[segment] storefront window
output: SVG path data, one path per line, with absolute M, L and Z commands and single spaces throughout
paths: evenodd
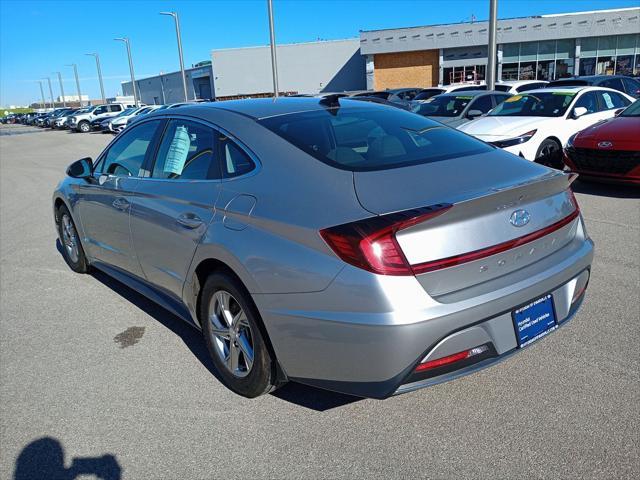
M 536 71 L 536 62 L 534 61 L 532 62 L 521 62 L 519 68 L 519 80 L 531 80 L 535 79 Z
M 574 70 L 574 59 L 561 59 L 557 60 L 556 59 L 555 79 L 567 78 L 573 76 Z
M 553 60 L 548 60 L 546 61 L 538 61 L 537 68 L 537 72 L 536 79 L 541 80 L 545 80 L 549 81 L 554 79 L 555 63 Z
M 581 58 L 579 67 L 579 75 L 594 75 L 596 66 L 596 58 L 592 57 L 593 58 Z
M 616 49 L 617 37 L 613 36 L 609 36 L 605 37 L 598 37 L 598 56 L 606 57 L 607 56 L 612 56 L 616 54 Z
M 600 55 L 597 59 L 596 70 L 596 74 L 613 75 L 615 70 L 615 57 L 609 56 L 604 57 Z
M 634 58 L 633 55 L 624 55 L 622 56 L 618 56 L 616 60 L 615 70 L 615 74 L 624 75 L 633 75 L 633 62 Z
M 518 80 L 518 63 L 504 63 L 502 66 L 502 80 Z

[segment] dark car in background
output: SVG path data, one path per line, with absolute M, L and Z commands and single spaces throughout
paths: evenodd
M 504 92 L 480 90 L 474 90 L 472 91 L 455 92 L 438 95 L 423 101 L 413 101 L 411 110 L 416 113 L 455 128 L 474 119 L 487 113 L 512 95 Z
M 574 135 L 570 138 L 564 151 L 564 163 L 570 169 L 579 173 L 581 179 L 626 183 L 640 185 L 640 99 L 628 107 L 617 116 L 596 124 Z
M 622 75 L 592 75 L 590 76 L 577 76 L 577 77 L 561 79 L 549 82 L 548 87 L 584 86 L 596 86 L 609 88 L 623 92 L 636 98 L 640 98 L 640 83 L 637 79 Z

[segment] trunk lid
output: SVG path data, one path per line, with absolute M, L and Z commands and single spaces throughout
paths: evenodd
M 438 204 L 452 204 L 451 208 L 440 216 L 398 232 L 395 237 L 403 253 L 426 291 L 435 298 L 485 282 L 491 281 L 532 264 L 564 247 L 575 237 L 577 220 L 573 217 L 565 225 L 561 222 L 576 212 L 576 206 L 568 188 L 573 177 L 519 158 L 500 150 L 483 154 L 417 166 L 374 172 L 354 172 L 354 183 L 357 195 L 364 208 L 376 214 L 383 214 Z

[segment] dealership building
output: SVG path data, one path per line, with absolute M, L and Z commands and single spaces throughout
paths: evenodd
M 577 75 L 610 74 L 631 74 L 640 72 L 640 8 L 619 9 L 547 15 L 499 20 L 497 28 L 498 53 L 496 78 L 504 80 L 548 80 Z M 488 21 L 367 31 L 362 31 L 360 35 L 361 52 L 366 57 L 367 87 L 376 90 L 409 86 L 424 87 L 484 79 L 487 63 Z
M 360 38 L 277 45 L 277 55 L 280 92 L 284 94 L 334 92 L 349 90 L 426 87 L 484 80 L 487 62 L 488 22 L 475 22 L 411 27 L 360 32 Z M 517 18 L 499 20 L 497 28 L 498 51 L 497 78 L 503 80 L 549 80 L 577 75 L 610 74 L 640 74 L 640 8 L 626 8 Z M 271 96 L 273 88 L 270 50 L 269 45 L 243 48 L 212 50 L 211 64 L 186 70 L 189 99 L 215 99 L 220 100 L 250 96 Z M 141 100 L 148 104 L 172 103 L 184 100 L 181 73 L 173 72 L 136 81 Z M 131 82 L 123 82 L 123 95 L 132 95 Z

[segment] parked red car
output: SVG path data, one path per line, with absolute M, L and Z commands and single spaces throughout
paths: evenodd
M 580 174 L 582 178 L 589 179 L 620 182 L 640 185 L 640 100 L 637 100 L 623 111 L 620 115 L 596 124 L 572 136 L 568 141 L 564 151 L 564 162 L 568 168 Z

